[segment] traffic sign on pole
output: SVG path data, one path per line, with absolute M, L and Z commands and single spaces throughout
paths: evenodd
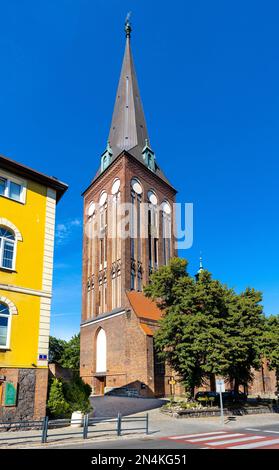
M 220 402 L 221 420 L 221 425 L 224 426 L 224 417 L 223 402 L 222 393 L 225 392 L 225 383 L 223 379 L 216 379 L 216 390 L 220 395 Z

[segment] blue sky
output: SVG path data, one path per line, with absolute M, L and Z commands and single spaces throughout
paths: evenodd
M 47 0 L 1 0 L 0 36 L 1 76 L 0 152 L 34 168 L 67 182 L 70 188 L 57 207 L 57 236 L 55 256 L 54 291 L 52 314 L 52 334 L 67 338 L 79 330 L 81 289 L 82 192 L 95 174 L 108 134 L 125 41 L 123 23 L 127 12 L 131 10 L 133 27 L 132 46 L 151 142 L 160 165 L 178 191 L 178 202 L 194 202 L 194 243 L 192 248 L 179 254 L 189 259 L 191 273 L 197 271 L 199 252 L 203 252 L 205 266 L 218 278 L 239 290 L 249 285 L 263 291 L 265 313 L 279 313 L 278 190 L 279 120 L 278 1 L 250 1 L 164 0 Z

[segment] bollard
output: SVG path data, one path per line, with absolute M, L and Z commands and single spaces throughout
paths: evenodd
M 88 435 L 88 431 L 89 415 L 87 414 L 85 414 L 83 420 L 83 439 L 87 439 Z
M 48 426 L 48 417 L 46 416 L 43 420 L 42 432 L 42 436 L 41 441 L 43 443 L 47 443 Z
M 117 436 L 121 436 L 121 415 L 122 414 L 118 413 L 117 422 Z

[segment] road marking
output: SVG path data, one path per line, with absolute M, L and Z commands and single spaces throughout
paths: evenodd
M 238 433 L 235 433 L 231 434 L 226 434 L 225 436 L 223 435 L 207 437 L 195 439 L 189 439 L 189 442 L 195 443 L 193 442 L 209 441 L 221 439 L 225 438 L 241 436 L 244 436 L 244 434 Z
M 206 436 L 222 434 L 226 434 L 226 432 L 224 431 L 218 431 L 216 432 L 212 432 L 196 434 L 190 434 L 178 436 L 169 437 L 168 439 L 175 439 L 173 440 L 183 439 L 188 438 L 186 439 L 193 437 Z
M 279 446 L 279 439 L 275 439 L 273 440 L 267 440 L 264 442 L 251 443 L 251 444 L 240 445 L 232 447 L 232 449 L 249 449 L 253 448 L 270 446 L 274 444 L 278 444 Z
M 219 441 L 208 443 L 209 446 L 217 446 L 230 444 L 240 442 L 256 440 L 261 439 L 265 439 L 265 437 L 263 436 L 251 436 L 247 437 L 243 437 L 241 438 L 231 439 L 227 440 Z M 235 446 L 234 448 L 236 448 Z
M 254 431 L 260 431 L 258 432 L 262 431 L 260 429 L 252 428 L 245 428 L 245 430 Z
M 265 430 L 262 432 L 269 433 L 279 434 L 279 431 Z

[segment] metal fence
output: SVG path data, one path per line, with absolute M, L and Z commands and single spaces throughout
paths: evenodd
M 43 444 L 49 442 L 54 438 L 68 436 L 68 437 L 77 436 L 86 439 L 94 433 L 112 433 L 118 436 L 134 431 L 141 431 L 148 435 L 149 418 L 147 414 L 139 416 L 123 416 L 119 413 L 117 417 L 91 417 L 87 414 L 83 416 L 82 423 L 80 419 L 71 419 L 49 420 L 48 416 L 41 420 L 11 421 L 0 421 L 0 445 L 14 440 L 29 441 L 33 439 L 37 439 Z M 13 436 L 13 431 L 34 431 L 34 434 L 29 434 L 24 437 L 24 434 Z M 50 432 L 57 429 L 62 428 L 60 432 Z M 7 434 L 3 437 L 2 431 L 7 431 Z M 109 422 L 109 426 L 102 425 Z

